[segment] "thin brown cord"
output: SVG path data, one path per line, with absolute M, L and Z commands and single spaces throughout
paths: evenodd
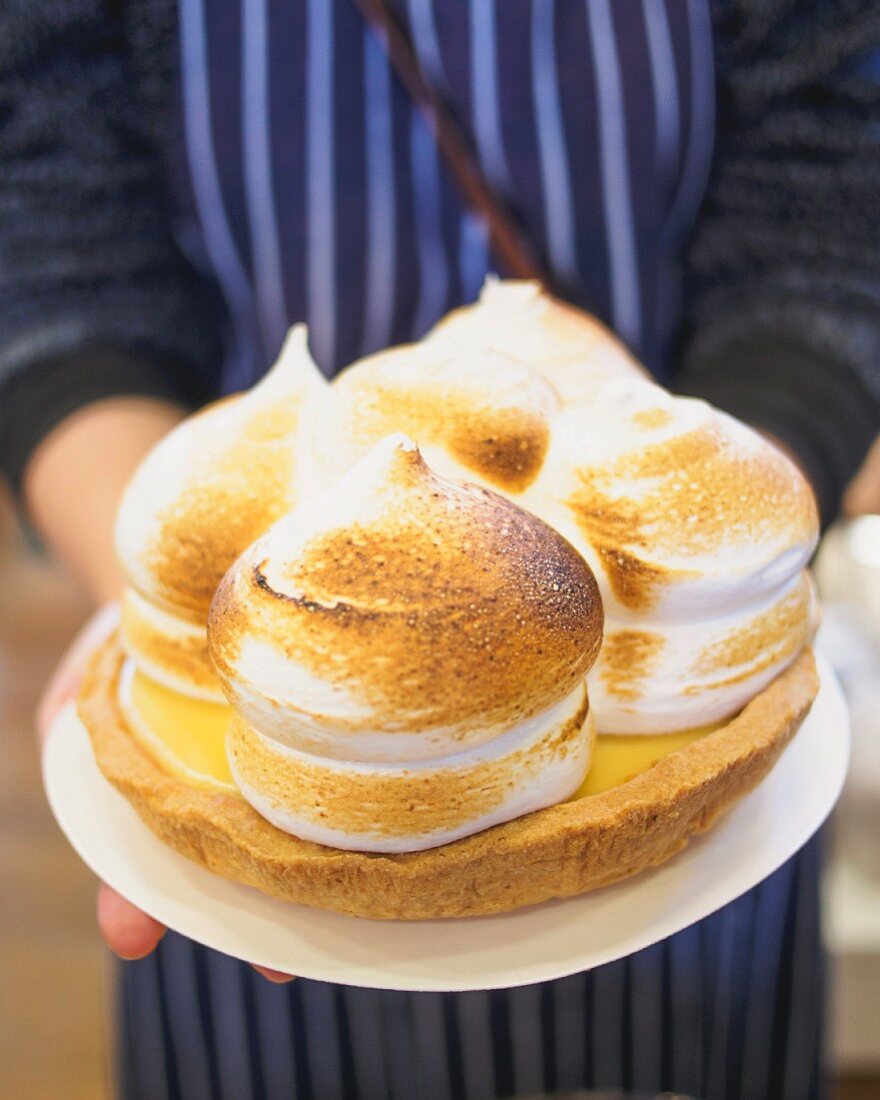
M 536 280 L 547 290 L 551 290 L 549 277 L 499 196 L 484 176 L 469 143 L 444 100 L 425 80 L 412 44 L 386 0 L 352 0 L 383 45 L 391 65 L 431 127 L 438 146 L 456 180 L 469 207 L 484 219 L 488 227 L 491 247 L 504 274 L 516 278 Z

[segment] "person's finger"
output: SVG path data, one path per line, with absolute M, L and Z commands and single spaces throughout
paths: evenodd
M 842 501 L 843 514 L 851 518 L 860 515 L 880 512 L 880 436 L 869 451 L 861 467 L 847 488 Z
M 117 605 L 109 605 L 93 616 L 73 641 L 45 690 L 38 706 L 37 719 L 41 741 L 58 712 L 76 691 L 82 679 L 84 667 L 89 656 L 119 624 L 119 609 Z M 100 931 L 110 949 L 121 958 L 131 960 L 142 958 L 152 952 L 166 931 L 166 927 L 139 909 L 106 884 L 101 883 L 98 890 L 97 917 Z M 254 965 L 254 969 L 269 981 L 280 984 L 293 980 L 294 976 L 275 970 Z
M 142 958 L 152 952 L 166 931 L 165 926 L 137 908 L 106 884 L 100 883 L 97 900 L 97 916 L 99 928 L 104 939 L 112 951 L 123 959 L 130 960 Z
M 258 973 L 271 982 L 278 984 L 283 984 L 296 979 L 293 975 L 252 964 L 252 968 Z
M 115 603 L 104 607 L 91 617 L 72 642 L 43 692 L 38 704 L 36 717 L 38 734 L 41 744 L 59 711 L 75 694 L 82 680 L 83 672 L 89 656 L 109 636 L 119 623 L 119 607 Z

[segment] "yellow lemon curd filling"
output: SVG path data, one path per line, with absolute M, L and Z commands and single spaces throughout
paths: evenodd
M 190 698 L 157 683 L 129 664 L 123 674 L 120 697 L 124 712 L 132 732 L 145 749 L 173 773 L 199 785 L 235 790 L 225 751 L 226 736 L 232 713 L 227 705 Z M 590 770 L 572 800 L 606 791 L 645 771 L 662 758 L 684 747 L 723 724 L 717 724 L 675 733 L 648 735 L 601 735 L 596 738 Z
M 225 752 L 226 735 L 233 712 L 228 705 L 185 696 L 151 679 L 129 663 L 125 667 L 120 685 L 120 702 L 131 732 L 146 750 L 172 772 L 200 785 L 235 789 Z

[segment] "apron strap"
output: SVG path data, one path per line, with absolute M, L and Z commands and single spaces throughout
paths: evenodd
M 470 144 L 446 102 L 426 81 L 412 43 L 387 0 L 352 0 L 382 44 L 391 65 L 433 131 L 437 144 L 469 207 L 484 219 L 488 227 L 491 247 L 505 274 L 511 277 L 538 281 L 546 291 L 552 291 L 551 279 L 501 197 L 486 178 Z

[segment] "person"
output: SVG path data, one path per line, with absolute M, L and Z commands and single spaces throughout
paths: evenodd
M 270 364 L 290 323 L 306 319 L 315 356 L 328 376 L 364 353 L 421 335 L 448 309 L 474 298 L 492 260 L 485 222 L 463 201 L 431 127 L 390 67 L 383 43 L 350 0 L 130 0 L 106 6 L 95 0 L 5 0 L 0 21 L 0 465 L 46 543 L 85 579 L 98 605 L 114 601 L 121 584 L 111 550 L 112 519 L 121 491 L 141 457 L 189 408 L 252 383 Z M 394 0 L 425 77 L 459 119 L 483 170 L 568 298 L 604 318 L 661 380 L 682 392 L 703 396 L 776 437 L 808 472 L 826 522 L 880 427 L 880 281 L 878 277 L 876 69 L 880 16 L 873 0 L 645 0 L 623 5 L 607 0 Z M 123 959 L 119 989 L 119 1090 L 124 1097 L 493 1097 L 590 1087 L 677 1091 L 708 1099 L 820 1096 L 823 981 L 817 902 L 818 850 L 814 841 L 764 883 L 698 925 L 627 959 L 550 984 L 460 995 L 394 993 L 301 981 L 277 985 L 158 926 L 104 887 L 97 915 L 107 942 Z M 62 665 L 40 712 L 44 727 L 71 690 L 104 616 Z

